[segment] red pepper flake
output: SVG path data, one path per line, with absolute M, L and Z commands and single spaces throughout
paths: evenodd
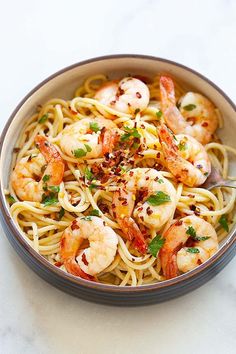
M 86 266 L 88 266 L 88 262 L 86 258 L 86 255 L 83 253 L 81 258 L 83 262 Z
M 176 220 L 175 226 L 180 226 L 184 223 L 183 222 L 182 220 L 178 220 L 177 222 Z
M 64 264 L 61 262 L 57 262 L 53 264 L 57 267 L 60 267 Z
M 115 105 L 116 101 L 114 100 L 110 102 L 110 105 Z
M 156 158 L 160 158 L 160 153 L 159 151 L 156 155 Z
M 71 228 L 72 230 L 79 229 L 79 225 L 78 225 L 76 220 L 73 220 L 72 225 L 71 223 Z
M 148 176 L 144 179 L 149 180 L 151 178 Z
M 147 213 L 147 215 L 149 215 L 153 214 L 153 211 L 149 206 L 146 211 Z
M 208 123 L 207 122 L 203 122 L 202 125 L 203 127 L 207 127 L 208 125 Z
M 142 94 L 141 96 L 140 92 L 136 92 L 136 97 L 140 99 L 141 97 L 142 99 Z

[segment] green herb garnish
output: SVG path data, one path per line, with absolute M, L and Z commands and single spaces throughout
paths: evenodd
M 224 230 L 228 232 L 229 230 L 229 228 L 226 216 L 224 215 L 222 215 L 219 220 L 220 225 L 222 226 Z
M 163 179 L 159 179 L 156 181 L 160 184 L 164 183 L 164 180 Z
M 51 192 L 48 195 L 44 194 L 43 193 L 42 199 L 42 203 L 45 205 L 43 206 L 48 206 L 58 203 L 58 199 L 55 193 Z
M 183 109 L 187 111 L 191 111 L 196 108 L 196 105 L 194 104 L 189 104 L 183 107 Z
M 148 204 L 152 205 L 153 206 L 157 206 L 165 203 L 171 201 L 170 196 L 165 193 L 161 191 L 159 191 L 154 195 L 150 195 L 148 199 L 147 200 Z
M 84 144 L 85 148 L 86 148 L 87 152 L 91 152 L 92 150 L 92 149 L 88 144 Z
M 60 187 L 58 186 L 49 186 L 48 188 L 55 193 L 58 193 L 60 191 Z
M 163 245 L 164 245 L 165 239 L 163 239 L 160 235 L 156 235 L 156 237 L 152 239 L 152 240 L 148 246 L 148 250 L 151 255 L 155 257 L 157 256 L 157 254 Z
M 49 180 L 51 176 L 49 175 L 44 175 L 42 179 L 44 183 L 48 181 Z
M 197 254 L 195 253 L 200 253 L 199 249 L 194 247 L 191 247 L 187 249 L 187 252 Z
M 58 220 L 61 220 L 63 217 L 65 213 L 65 211 L 63 207 L 60 209 Z
M 90 216 L 99 216 L 100 214 L 99 210 L 95 209 L 94 209 L 90 212 Z
M 197 236 L 196 233 L 195 229 L 191 226 L 189 226 L 186 232 L 186 234 L 191 236 L 194 240 L 199 241 L 204 241 L 210 238 L 211 237 L 205 236 Z
M 9 203 L 12 204 L 16 202 L 15 198 L 11 195 L 9 195 L 8 198 Z
M 93 174 L 89 168 L 87 166 L 85 169 L 85 173 L 84 171 L 86 179 L 88 180 L 92 180 L 93 178 Z
M 44 114 L 38 121 L 38 123 L 42 124 L 46 122 L 48 118 L 48 113 Z
M 137 129 L 135 128 L 124 127 L 125 132 L 126 132 L 125 134 L 121 136 L 121 141 L 123 142 L 129 140 L 130 137 L 139 138 L 142 136 L 139 134 Z
M 90 129 L 95 132 L 97 132 L 101 130 L 97 122 L 91 122 L 90 125 Z
M 78 158 L 86 156 L 87 152 L 87 151 L 84 150 L 79 148 L 79 149 L 74 150 L 73 153 L 76 158 Z
M 93 184 L 89 185 L 89 190 L 91 190 L 100 186 L 97 185 L 92 183 Z
M 156 111 L 156 116 L 159 118 L 161 118 L 163 113 L 162 112 L 160 109 L 157 113 Z
M 86 217 L 82 217 L 81 220 L 92 221 L 92 220 L 91 216 L 84 216 Z
M 186 142 L 182 141 L 181 141 L 180 142 L 178 145 L 179 150 L 181 151 L 185 151 L 187 149 L 187 145 Z

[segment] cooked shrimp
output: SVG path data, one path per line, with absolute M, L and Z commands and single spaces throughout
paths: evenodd
M 212 136 L 217 128 L 218 124 L 218 117 L 214 106 L 207 98 L 202 95 L 197 93 L 189 92 L 182 97 L 179 101 L 179 110 L 176 106 L 174 88 L 174 84 L 171 78 L 166 76 L 161 76 L 160 81 L 160 85 L 162 109 L 166 123 L 171 130 L 176 134 L 186 134 L 191 136 L 203 144 L 207 144 L 212 138 Z
M 106 105 L 120 112 L 129 114 L 133 114 L 138 111 L 143 111 L 148 105 L 150 97 L 149 88 L 140 80 L 135 78 L 129 77 L 125 77 L 120 82 L 112 81 L 107 83 L 100 88 L 96 93 L 94 98 Z
M 43 187 L 45 186 L 44 177 L 47 176 L 47 186 L 58 186 L 61 182 L 63 178 L 64 170 L 64 163 L 58 151 L 54 145 L 47 141 L 46 137 L 42 136 L 36 136 L 35 141 L 36 145 L 39 149 L 41 153 L 36 156 L 28 157 L 30 156 L 24 157 L 16 164 L 14 171 L 13 169 L 11 180 L 12 186 L 16 194 L 21 200 L 30 201 L 41 202 L 43 193 L 45 193 Z M 42 176 L 42 169 L 46 164 L 46 168 Z
M 191 187 L 198 186 L 204 183 L 207 177 L 211 171 L 211 166 L 209 158 L 205 149 L 197 140 L 190 136 L 186 135 L 176 135 L 175 137 L 177 141 L 174 140 L 174 136 L 169 132 L 166 126 L 162 124 L 159 129 L 159 136 L 161 143 L 163 152 L 166 162 L 168 168 L 177 180 Z
M 101 272 L 111 264 L 116 254 L 118 242 L 118 238 L 113 229 L 105 225 L 104 221 L 101 218 L 92 216 L 80 217 L 74 220 L 69 227 L 66 228 L 62 236 L 60 254 L 61 252 L 61 258 L 68 272 L 72 274 L 89 280 L 93 280 L 95 275 Z M 89 240 L 89 248 L 81 249 L 80 248 L 84 240 Z
M 190 271 L 206 261 L 218 250 L 218 241 L 216 232 L 211 224 L 200 218 L 194 215 L 190 216 L 187 216 L 179 220 L 168 229 L 163 236 L 164 236 L 165 240 L 164 246 L 160 249 L 160 255 L 161 263 L 164 275 L 167 279 L 173 278 L 177 276 L 182 272 L 183 273 Z
M 176 192 L 172 184 L 157 171 L 155 169 L 143 168 L 136 168 L 131 170 L 126 174 L 122 176 L 121 184 L 118 190 L 114 193 L 113 200 L 114 215 L 122 230 L 129 240 L 134 240 L 134 247 L 138 249 L 141 253 L 145 253 L 147 249 L 147 246 L 142 232 L 134 219 L 140 224 L 157 231 L 168 221 L 174 211 L 175 205 Z M 135 199 L 137 203 L 135 207 Z
M 68 126 L 62 131 L 60 141 L 59 143 L 63 152 L 72 157 L 81 157 L 85 159 L 90 158 L 95 158 L 100 157 L 107 153 L 112 152 L 115 142 L 119 136 L 117 127 L 115 123 L 108 119 L 102 118 L 85 118 L 73 124 Z M 80 153 L 76 155 L 76 151 Z

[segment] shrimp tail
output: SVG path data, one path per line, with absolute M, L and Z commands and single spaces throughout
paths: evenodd
M 60 184 L 63 178 L 65 166 L 64 162 L 59 152 L 54 145 L 49 142 L 46 138 L 46 137 L 39 135 L 35 137 L 35 141 L 36 145 L 40 151 L 43 155 L 48 165 L 44 173 L 44 175 L 49 175 L 50 177 L 49 181 L 48 182 L 49 185 L 55 185 L 55 186 Z
M 170 106 L 175 106 L 176 101 L 175 98 L 175 93 L 173 80 L 170 77 L 166 76 L 161 76 L 160 79 L 160 91 L 161 95 L 162 109 L 164 113 Z
M 144 237 L 142 233 L 137 225 L 134 220 L 130 217 L 124 217 L 120 222 L 122 229 L 126 236 L 127 236 L 128 240 L 132 241 L 134 240 L 133 244 L 134 248 L 141 252 L 143 254 L 145 254 L 147 251 L 147 245 Z
M 171 156 L 175 157 L 177 156 L 178 148 L 174 140 L 174 135 L 171 133 L 170 132 L 166 126 L 167 125 L 162 124 L 161 125 L 158 131 L 160 141 L 165 148 L 168 152 L 167 156 Z
M 92 276 L 88 274 L 83 271 L 75 260 L 74 257 L 70 257 L 64 261 L 64 266 L 65 264 L 66 269 L 69 273 L 87 280 L 94 281 L 95 281 L 95 278 Z

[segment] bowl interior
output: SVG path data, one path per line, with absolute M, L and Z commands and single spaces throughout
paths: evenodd
M 76 89 L 83 81 L 87 77 L 100 73 L 106 74 L 111 78 L 118 78 L 130 74 L 138 74 L 148 76 L 153 76 L 159 72 L 166 73 L 174 77 L 185 85 L 187 89 L 201 93 L 208 97 L 219 109 L 222 114 L 225 123 L 223 128 L 218 131 L 219 135 L 225 144 L 235 147 L 236 115 L 233 107 L 230 103 L 218 89 L 199 75 L 186 68 L 170 62 L 156 58 L 136 56 L 126 56 L 120 57 L 116 57 L 100 58 L 75 65 L 56 74 L 41 84 L 29 94 L 25 101 L 13 114 L 13 118 L 5 135 L 2 148 L 0 167 L 1 193 L 3 194 L 4 188 L 8 188 L 8 182 L 12 152 L 20 131 L 27 120 L 35 111 L 38 104 L 43 104 L 49 99 L 56 97 L 67 99 L 71 99 Z M 230 164 L 231 174 L 236 172 L 236 159 L 231 155 Z M 230 235 L 222 242 L 222 246 L 226 242 Z

